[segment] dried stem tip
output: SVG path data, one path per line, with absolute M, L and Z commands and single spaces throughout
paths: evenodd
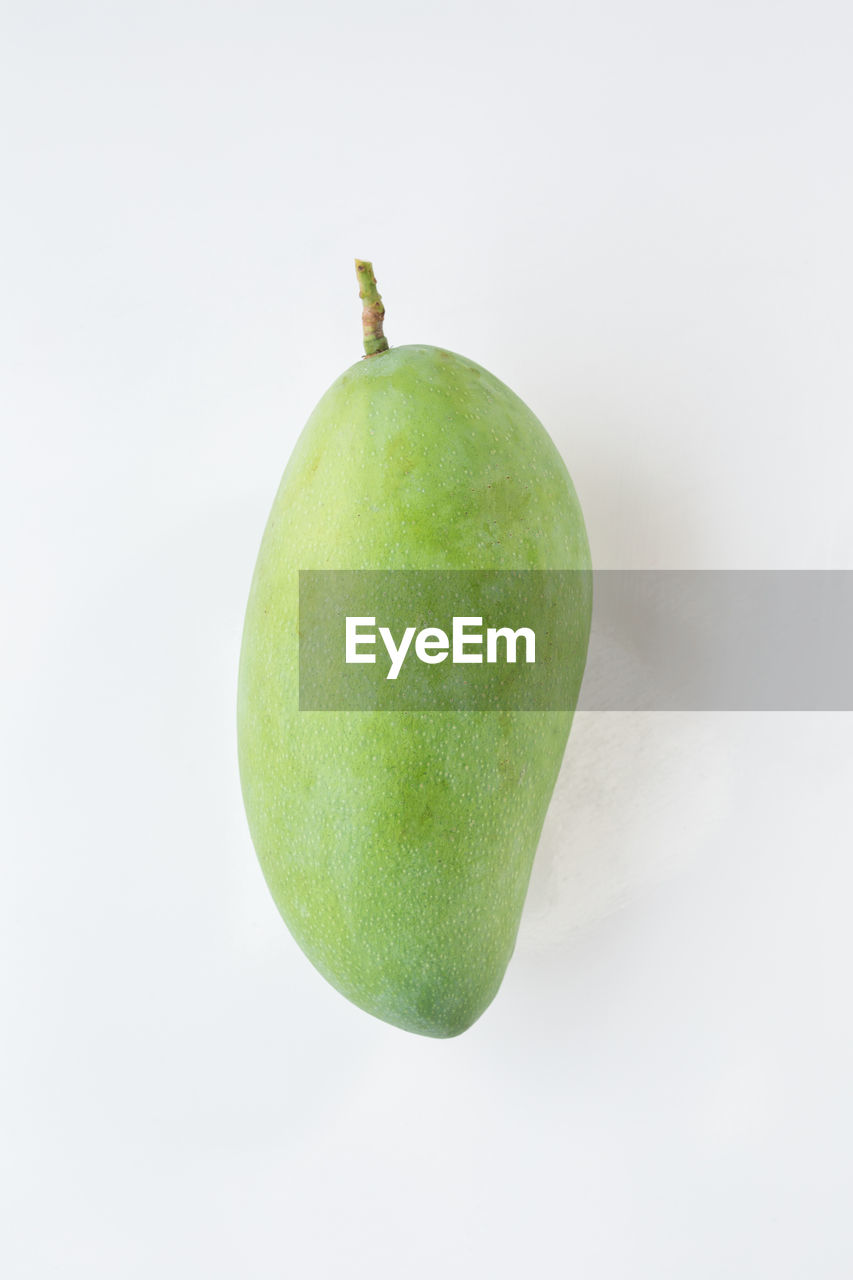
M 363 302 L 363 311 L 362 318 L 364 337 L 365 356 L 372 356 L 388 350 L 388 343 L 383 332 L 383 321 L 385 310 L 377 286 L 372 264 L 356 259 L 355 263 L 359 282 L 359 295 Z

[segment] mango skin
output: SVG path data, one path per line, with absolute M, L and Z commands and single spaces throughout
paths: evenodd
M 344 373 L 321 399 L 297 442 L 272 507 L 251 585 L 241 652 L 238 699 L 238 748 L 243 795 L 253 841 L 269 889 L 288 927 L 307 956 L 332 985 L 365 1011 L 408 1031 L 436 1037 L 453 1037 L 468 1028 L 493 1000 L 511 958 L 538 839 L 569 735 L 573 712 L 300 712 L 298 708 L 298 570 L 303 569 L 590 569 L 587 537 L 580 505 L 562 459 L 541 423 L 511 390 L 471 360 L 431 346 L 403 346 L 360 361 Z M 582 592 L 584 658 L 591 614 L 591 585 Z

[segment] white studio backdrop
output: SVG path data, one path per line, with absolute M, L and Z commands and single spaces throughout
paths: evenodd
M 517 951 L 498 999 L 471 1032 L 445 1043 L 408 1036 L 353 1009 L 314 973 L 280 922 L 255 861 L 240 802 L 234 727 L 237 652 L 249 580 L 267 512 L 296 435 L 322 392 L 361 353 L 354 256 L 374 260 L 392 343 L 435 342 L 474 358 L 516 389 L 550 429 L 576 481 L 597 568 L 853 568 L 851 14 L 843 3 L 474 4 L 54 3 L 7 4 L 0 19 L 0 423 L 2 427 L 2 771 L 0 1268 L 5 1276 L 113 1278 L 585 1276 L 585 1280 L 849 1277 L 853 1042 L 850 1011 L 853 728 L 849 714 L 585 714 L 578 717 L 537 860 Z

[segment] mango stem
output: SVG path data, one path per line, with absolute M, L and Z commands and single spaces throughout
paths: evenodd
M 359 295 L 363 302 L 362 322 L 363 326 L 365 355 L 369 357 L 384 352 L 390 348 L 383 332 L 383 321 L 385 310 L 377 286 L 372 263 L 356 259 L 355 263 L 359 282 Z

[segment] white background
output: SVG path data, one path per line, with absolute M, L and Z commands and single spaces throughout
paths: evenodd
M 850 9 L 827 1 L 512 3 L 39 2 L 5 5 L 0 29 L 0 364 L 2 368 L 2 762 L 0 1268 L 7 1277 L 343 1277 L 836 1278 L 851 1276 L 853 728 L 850 715 L 586 715 L 578 717 L 536 865 L 518 948 L 499 998 L 472 1031 L 448 1043 L 408 1036 L 352 1008 L 317 976 L 281 924 L 255 861 L 241 807 L 233 726 L 241 616 L 265 516 L 296 435 L 323 389 L 361 353 L 353 256 L 375 260 L 391 343 L 436 342 L 475 358 L 516 389 L 553 432 L 580 491 L 597 567 L 853 568 L 853 185 Z

